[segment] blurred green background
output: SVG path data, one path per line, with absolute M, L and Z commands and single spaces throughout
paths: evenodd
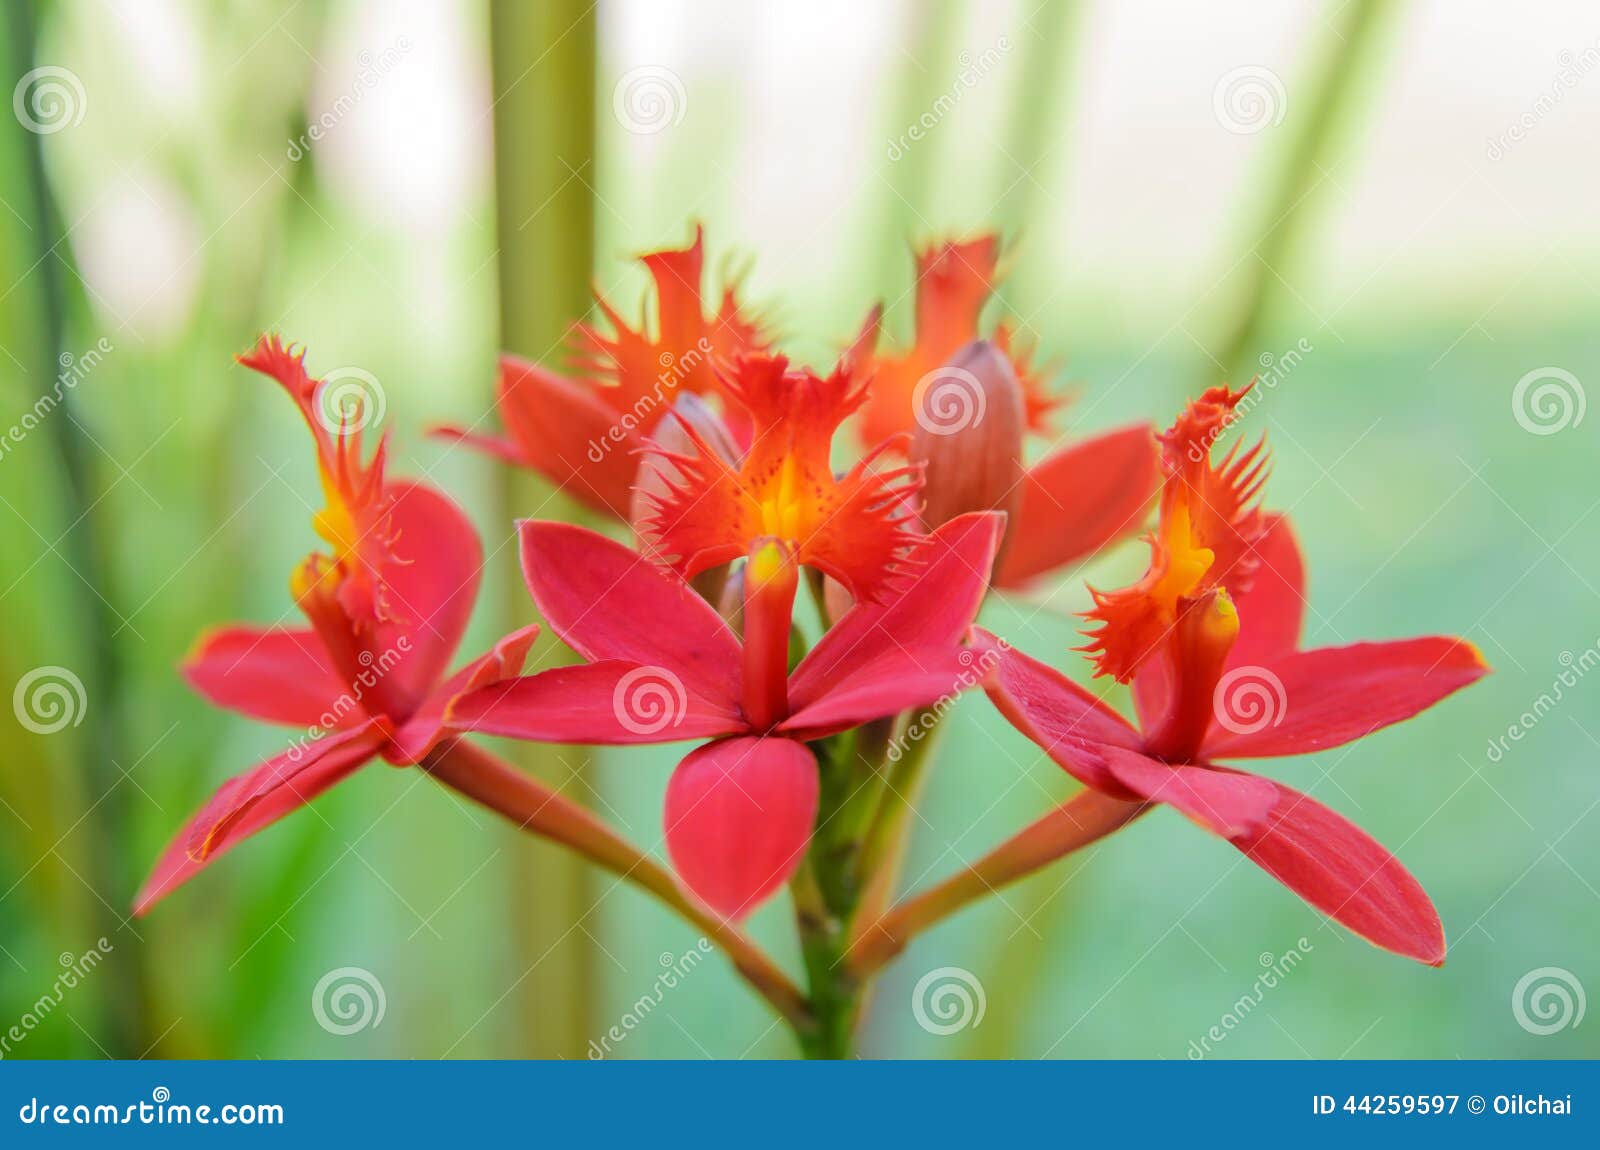
M 912 946 L 877 988 L 862 1044 L 868 1056 L 1183 1057 L 1253 989 L 1263 958 L 1301 947 L 1306 959 L 1210 1047 L 1211 1057 L 1594 1057 L 1600 1027 L 1525 1028 L 1512 1002 L 1523 976 L 1553 966 L 1570 986 L 1600 990 L 1600 674 L 1545 694 L 1600 641 L 1600 505 L 1584 388 L 1599 377 L 1600 17 L 1589 4 L 1395 3 L 686 3 L 83 0 L 9 7 L 3 33 L 13 113 L 0 128 L 0 485 L 0 688 L 57 667 L 83 684 L 72 721 L 49 734 L 0 720 L 0 1029 L 35 1018 L 5 1057 L 583 1057 L 697 937 L 635 891 L 567 864 L 412 773 L 373 768 L 237 852 L 141 922 L 127 919 L 128 900 L 165 840 L 217 783 L 282 746 L 282 735 L 206 708 L 178 680 L 173 666 L 207 623 L 284 618 L 288 570 L 312 547 L 313 459 L 290 404 L 230 361 L 262 329 L 306 343 L 315 373 L 356 365 L 382 381 L 398 472 L 427 474 L 468 505 L 493 557 L 466 654 L 527 614 L 509 542 L 513 515 L 573 513 L 545 490 L 421 435 L 427 422 L 481 417 L 500 346 L 559 362 L 559 342 L 592 281 L 631 314 L 645 287 L 631 254 L 685 241 L 697 219 L 724 274 L 748 265 L 747 290 L 801 358 L 826 361 L 880 298 L 899 337 L 910 327 L 911 243 L 999 227 L 1014 241 L 1002 302 L 1077 390 L 1066 433 L 1170 415 L 1201 386 L 1277 371 L 1241 434 L 1266 434 L 1276 453 L 1268 503 L 1292 510 L 1311 565 L 1308 645 L 1447 631 L 1478 642 L 1497 673 L 1430 714 L 1347 748 L 1265 768 L 1356 819 L 1404 860 L 1438 902 L 1452 945 L 1443 970 L 1420 969 L 1345 935 L 1219 843 L 1165 811 L 942 925 Z M 947 729 L 919 814 L 908 882 L 949 874 L 1072 791 L 1070 782 L 974 696 Z M 612 1049 L 620 1057 L 788 1056 L 790 1040 L 718 959 L 699 964 Z M 662 789 L 681 748 L 543 756 L 539 767 L 642 843 L 658 844 Z M 1070 613 L 1141 565 L 1130 545 L 1027 602 L 991 603 L 986 621 L 1026 650 L 1083 674 Z M 912 987 L 926 972 L 954 965 L 984 987 L 982 1022 L 945 1036 L 918 1025 Z M 311 1002 L 320 978 L 356 966 L 383 987 L 383 1021 L 346 1036 L 320 1026 Z M 797 970 L 786 898 L 755 917 L 752 931 Z M 63 993 L 58 978 L 104 937 L 110 954 Z M 1502 755 L 1488 750 L 1514 724 L 1529 730 Z

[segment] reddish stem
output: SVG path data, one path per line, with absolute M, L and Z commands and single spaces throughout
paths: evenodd
M 935 886 L 897 905 L 872 923 L 861 926 L 846 958 L 856 978 L 865 978 L 898 954 L 912 938 L 973 902 L 1118 829 L 1149 809 L 1148 804 L 1121 801 L 1086 789 L 1018 833 L 972 865 Z
M 652 893 L 700 929 L 726 952 L 741 975 L 797 1030 L 812 1026 L 804 996 L 770 957 L 737 928 L 688 892 L 669 872 L 637 846 L 627 841 L 585 809 L 477 745 L 458 739 L 438 747 L 422 765 L 437 780 L 532 833 L 567 846 L 599 866 Z

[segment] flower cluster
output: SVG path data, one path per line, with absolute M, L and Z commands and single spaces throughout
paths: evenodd
M 473 526 L 442 492 L 386 475 L 386 441 L 364 448 L 358 413 L 327 427 L 303 356 L 268 336 L 240 362 L 278 382 L 300 408 L 312 435 L 325 505 L 312 524 L 326 548 L 295 566 L 289 586 L 307 627 L 226 627 L 202 637 L 183 669 L 207 699 L 260 720 L 309 729 L 313 735 L 224 785 L 175 837 L 138 898 L 141 913 L 237 843 L 314 798 L 371 759 L 421 767 L 447 785 L 643 885 L 707 929 L 814 1051 L 853 1026 L 863 981 L 909 936 L 957 907 L 1165 804 L 1226 841 L 1309 904 L 1379 946 L 1431 965 L 1445 957 L 1441 921 L 1416 880 L 1366 833 L 1307 795 L 1224 762 L 1305 754 L 1347 743 L 1426 709 L 1488 671 L 1472 644 L 1441 636 L 1301 650 L 1305 564 L 1288 519 L 1262 506 L 1270 462 L 1263 444 L 1214 451 L 1248 389 L 1213 388 L 1186 406 L 1165 432 L 1137 424 L 1033 451 L 1029 440 L 1054 440 L 1065 400 L 1010 326 L 982 323 L 1003 261 L 994 235 L 920 251 L 912 339 L 893 345 L 875 309 L 832 367 L 815 371 L 791 362 L 734 287 L 708 292 L 700 232 L 689 247 L 646 255 L 655 308 L 636 328 L 602 298 L 603 327 L 579 327 L 569 375 L 505 356 L 496 403 L 503 436 L 445 427 L 433 433 L 542 475 L 606 519 L 602 529 L 531 519 L 517 524 L 522 574 L 542 620 L 579 661 L 520 673 L 538 628 L 526 627 L 448 673 L 476 597 L 483 554 Z M 1008 721 L 1086 788 L 1065 805 L 941 886 L 894 903 L 896 870 L 929 731 L 964 688 L 978 687 Z M 473 734 L 564 744 L 691 743 L 667 786 L 663 839 L 673 874 L 586 812 L 476 746 Z M 1135 721 L 1124 719 L 1097 694 L 976 624 L 986 597 L 1042 582 L 1147 528 L 1148 570 L 1127 588 L 1091 591 L 1084 648 L 1096 676 L 1129 685 Z M 812 988 L 801 995 L 735 925 L 785 886 L 792 891 Z

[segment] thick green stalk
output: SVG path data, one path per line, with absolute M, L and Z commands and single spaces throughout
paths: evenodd
M 490 8 L 501 342 L 503 348 L 539 361 L 560 363 L 571 323 L 586 313 L 593 270 L 596 30 L 594 5 L 586 0 L 494 0 Z M 511 884 L 518 943 L 533 970 L 521 987 L 527 1044 L 519 1052 L 545 1057 L 578 1056 L 589 1038 L 597 950 L 586 934 L 569 930 L 591 907 L 593 896 L 588 869 L 563 851 L 530 851 Z M 592 776 L 592 762 L 584 749 L 527 745 L 518 751 L 519 762 L 553 786 Z M 562 498 L 553 503 L 550 485 L 506 472 L 501 520 L 536 514 L 553 519 L 572 506 Z M 520 580 L 512 580 L 506 610 L 508 627 L 527 621 L 532 610 Z M 552 643 L 535 653 L 533 671 L 560 660 Z
M 859 836 L 852 832 L 844 813 L 862 780 L 855 763 L 856 735 L 852 733 L 812 745 L 819 762 L 820 788 L 818 824 L 807 857 L 791 884 L 801 948 L 807 974 L 812 1027 L 798 1035 L 807 1058 L 836 1059 L 851 1057 L 862 988 L 843 961 L 848 945 L 850 923 L 860 899 Z

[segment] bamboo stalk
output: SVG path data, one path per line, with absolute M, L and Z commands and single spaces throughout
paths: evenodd
M 594 5 L 583 0 L 491 0 L 490 15 L 501 347 L 539 361 L 560 361 L 570 324 L 588 311 L 593 265 L 594 206 L 589 188 L 594 181 L 596 37 Z M 588 935 L 569 929 L 590 910 L 594 896 L 589 869 L 564 851 L 541 849 L 523 853 L 511 886 L 517 947 L 532 971 L 519 989 L 525 1043 L 516 1052 L 537 1057 L 580 1056 L 591 1033 L 597 949 Z M 517 749 L 517 762 L 554 786 L 593 776 L 587 750 L 529 744 Z M 500 494 L 500 522 L 536 512 L 556 518 L 549 485 L 506 470 Z M 532 608 L 520 579 L 513 579 L 504 611 L 507 630 L 530 620 Z M 537 649 L 530 672 L 561 661 L 554 643 Z
M 100 936 L 123 942 L 124 920 L 115 908 L 129 904 L 135 880 L 123 862 L 133 856 L 131 796 L 116 762 L 129 748 L 123 712 L 125 677 L 119 648 L 112 637 L 120 622 L 109 601 L 116 596 L 103 516 L 95 513 L 101 498 L 89 447 L 69 393 L 54 398 L 58 410 L 41 424 L 61 464 L 67 516 L 74 525 L 62 543 L 63 557 L 81 581 L 82 648 L 85 656 L 81 677 L 85 699 L 97 712 L 80 743 L 80 772 L 92 805 L 86 816 L 92 828 L 88 880 L 97 896 L 92 907 Z M 24 159 L 29 196 L 26 205 L 37 256 L 31 274 L 38 276 L 43 328 L 37 378 L 41 396 L 51 396 L 61 356 L 66 353 L 67 288 L 60 270 L 67 256 L 61 219 L 48 181 L 40 133 L 24 132 Z M 102 981 L 105 1045 L 112 1057 L 140 1057 L 151 1051 L 150 1000 L 142 946 L 120 946 Z M 33 68 L 37 34 L 30 2 L 7 5 L 14 74 L 25 75 Z
M 1255 257 L 1245 269 L 1245 282 L 1232 316 L 1223 323 L 1220 350 L 1201 369 L 1201 380 L 1208 386 L 1215 383 L 1218 362 L 1226 378 L 1241 382 L 1254 375 L 1258 342 L 1270 307 L 1283 289 L 1281 277 L 1287 264 L 1292 262 L 1314 216 L 1324 172 L 1333 164 L 1336 130 L 1358 89 L 1356 81 L 1379 43 L 1384 20 L 1401 6 L 1379 0 L 1355 0 L 1347 4 L 1333 3 L 1318 63 L 1289 97 L 1307 112 L 1289 121 L 1299 126 L 1283 158 L 1272 190 L 1254 227 L 1249 250 Z

